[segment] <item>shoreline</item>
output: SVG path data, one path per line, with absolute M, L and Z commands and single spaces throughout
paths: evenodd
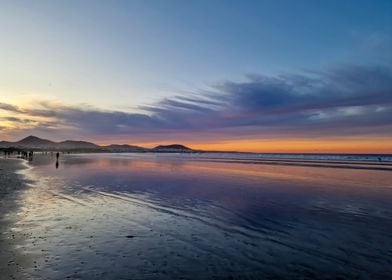
M 32 263 L 32 259 L 28 255 L 24 254 L 19 250 L 17 248 L 23 241 L 25 233 L 12 231 L 19 207 L 21 207 L 23 202 L 20 198 L 21 193 L 27 188 L 29 187 L 29 181 L 23 173 L 28 168 L 24 160 L 12 158 L 0 159 L 0 253 L 0 274 L 2 279 L 24 279 L 23 272 L 25 268 L 31 267 Z

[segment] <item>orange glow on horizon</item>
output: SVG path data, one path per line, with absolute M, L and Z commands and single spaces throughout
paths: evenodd
M 250 152 L 273 152 L 280 153 L 278 152 L 307 153 L 392 153 L 392 142 L 388 139 L 343 139 L 336 140 L 330 139 L 324 140 L 302 139 L 300 140 L 296 139 L 290 140 L 292 139 L 256 140 L 252 140 L 245 141 L 247 140 L 219 143 L 221 144 L 208 144 L 194 145 L 194 148 L 213 150 L 230 150 Z
M 390 138 L 386 137 L 371 137 L 367 138 L 362 138 L 320 139 L 248 139 L 220 141 L 206 143 L 182 141 L 174 141 L 129 143 L 127 144 L 150 148 L 159 145 L 171 144 L 175 143 L 184 145 L 194 149 L 220 151 L 258 152 L 277 153 L 362 153 L 372 153 L 387 154 L 392 153 L 392 142 Z M 99 143 L 106 146 L 109 143 Z

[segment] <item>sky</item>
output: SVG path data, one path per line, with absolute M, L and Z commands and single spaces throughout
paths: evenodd
M 203 149 L 267 152 L 332 152 L 355 153 L 392 153 L 392 1 L 333 1 L 285 1 L 195 0 L 185 1 L 165 0 L 129 1 L 74 0 L 60 1 L 0 1 L 0 139 L 13 141 L 32 135 L 57 141 L 68 139 L 93 141 L 100 144 L 123 143 L 143 145 L 149 147 L 157 144 L 180 143 Z

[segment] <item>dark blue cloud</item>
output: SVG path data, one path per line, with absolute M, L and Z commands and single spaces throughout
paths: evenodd
M 339 107 L 371 105 L 381 105 L 390 104 L 392 101 L 391 91 L 392 87 L 392 74 L 390 69 L 379 67 L 363 67 L 345 66 L 326 72 L 314 73 L 311 75 L 288 75 L 277 77 L 251 76 L 247 82 L 239 83 L 227 82 L 220 86 L 219 90 L 231 96 L 231 104 L 239 109 L 256 111 L 260 112 L 280 110 L 285 112 L 290 111 L 300 111 L 316 109 L 327 109 Z
M 186 130 L 190 128 L 199 130 L 232 128 L 240 134 L 246 128 L 248 134 L 250 130 L 255 133 L 295 131 L 299 134 L 314 135 L 326 133 L 326 136 L 338 136 L 344 134 L 372 131 L 373 134 L 379 128 L 378 132 L 386 134 L 385 127 L 392 124 L 392 72 L 390 68 L 380 67 L 341 66 L 327 71 L 273 77 L 258 75 L 252 75 L 244 82 L 238 82 L 226 81 L 205 92 L 200 92 L 200 98 L 176 98 L 158 103 L 152 108 L 146 108 L 156 117 L 161 118 L 170 128 L 170 123 L 175 122 L 171 127 Z
M 53 106 L 48 103 L 41 103 L 38 109 L 23 110 L 27 113 L 36 116 L 54 117 L 61 125 L 75 128 L 91 135 L 106 135 L 127 134 L 159 138 L 163 135 L 188 135 L 194 132 L 204 135 L 209 134 L 215 137 L 282 135 L 315 137 L 377 134 L 392 136 L 392 71 L 389 67 L 342 66 L 327 71 L 307 72 L 301 74 L 276 76 L 248 75 L 246 81 L 241 82 L 225 81 L 206 90 L 200 90 L 195 94 L 164 99 L 155 104 L 139 107 L 140 113 L 132 113 L 116 111 L 107 111 L 86 107 Z M 0 103 L 0 109 L 12 111 L 20 111 L 20 109 L 7 104 Z

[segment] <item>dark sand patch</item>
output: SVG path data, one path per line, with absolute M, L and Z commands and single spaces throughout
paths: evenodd
M 24 238 L 25 232 L 13 232 L 13 226 L 16 219 L 17 210 L 23 203 L 20 198 L 21 193 L 26 187 L 28 183 L 21 171 L 27 168 L 27 167 L 22 160 L 14 159 L 0 159 L 0 253 L 0 279 L 25 279 L 24 274 L 24 268 L 32 266 L 32 260 L 18 248 Z

